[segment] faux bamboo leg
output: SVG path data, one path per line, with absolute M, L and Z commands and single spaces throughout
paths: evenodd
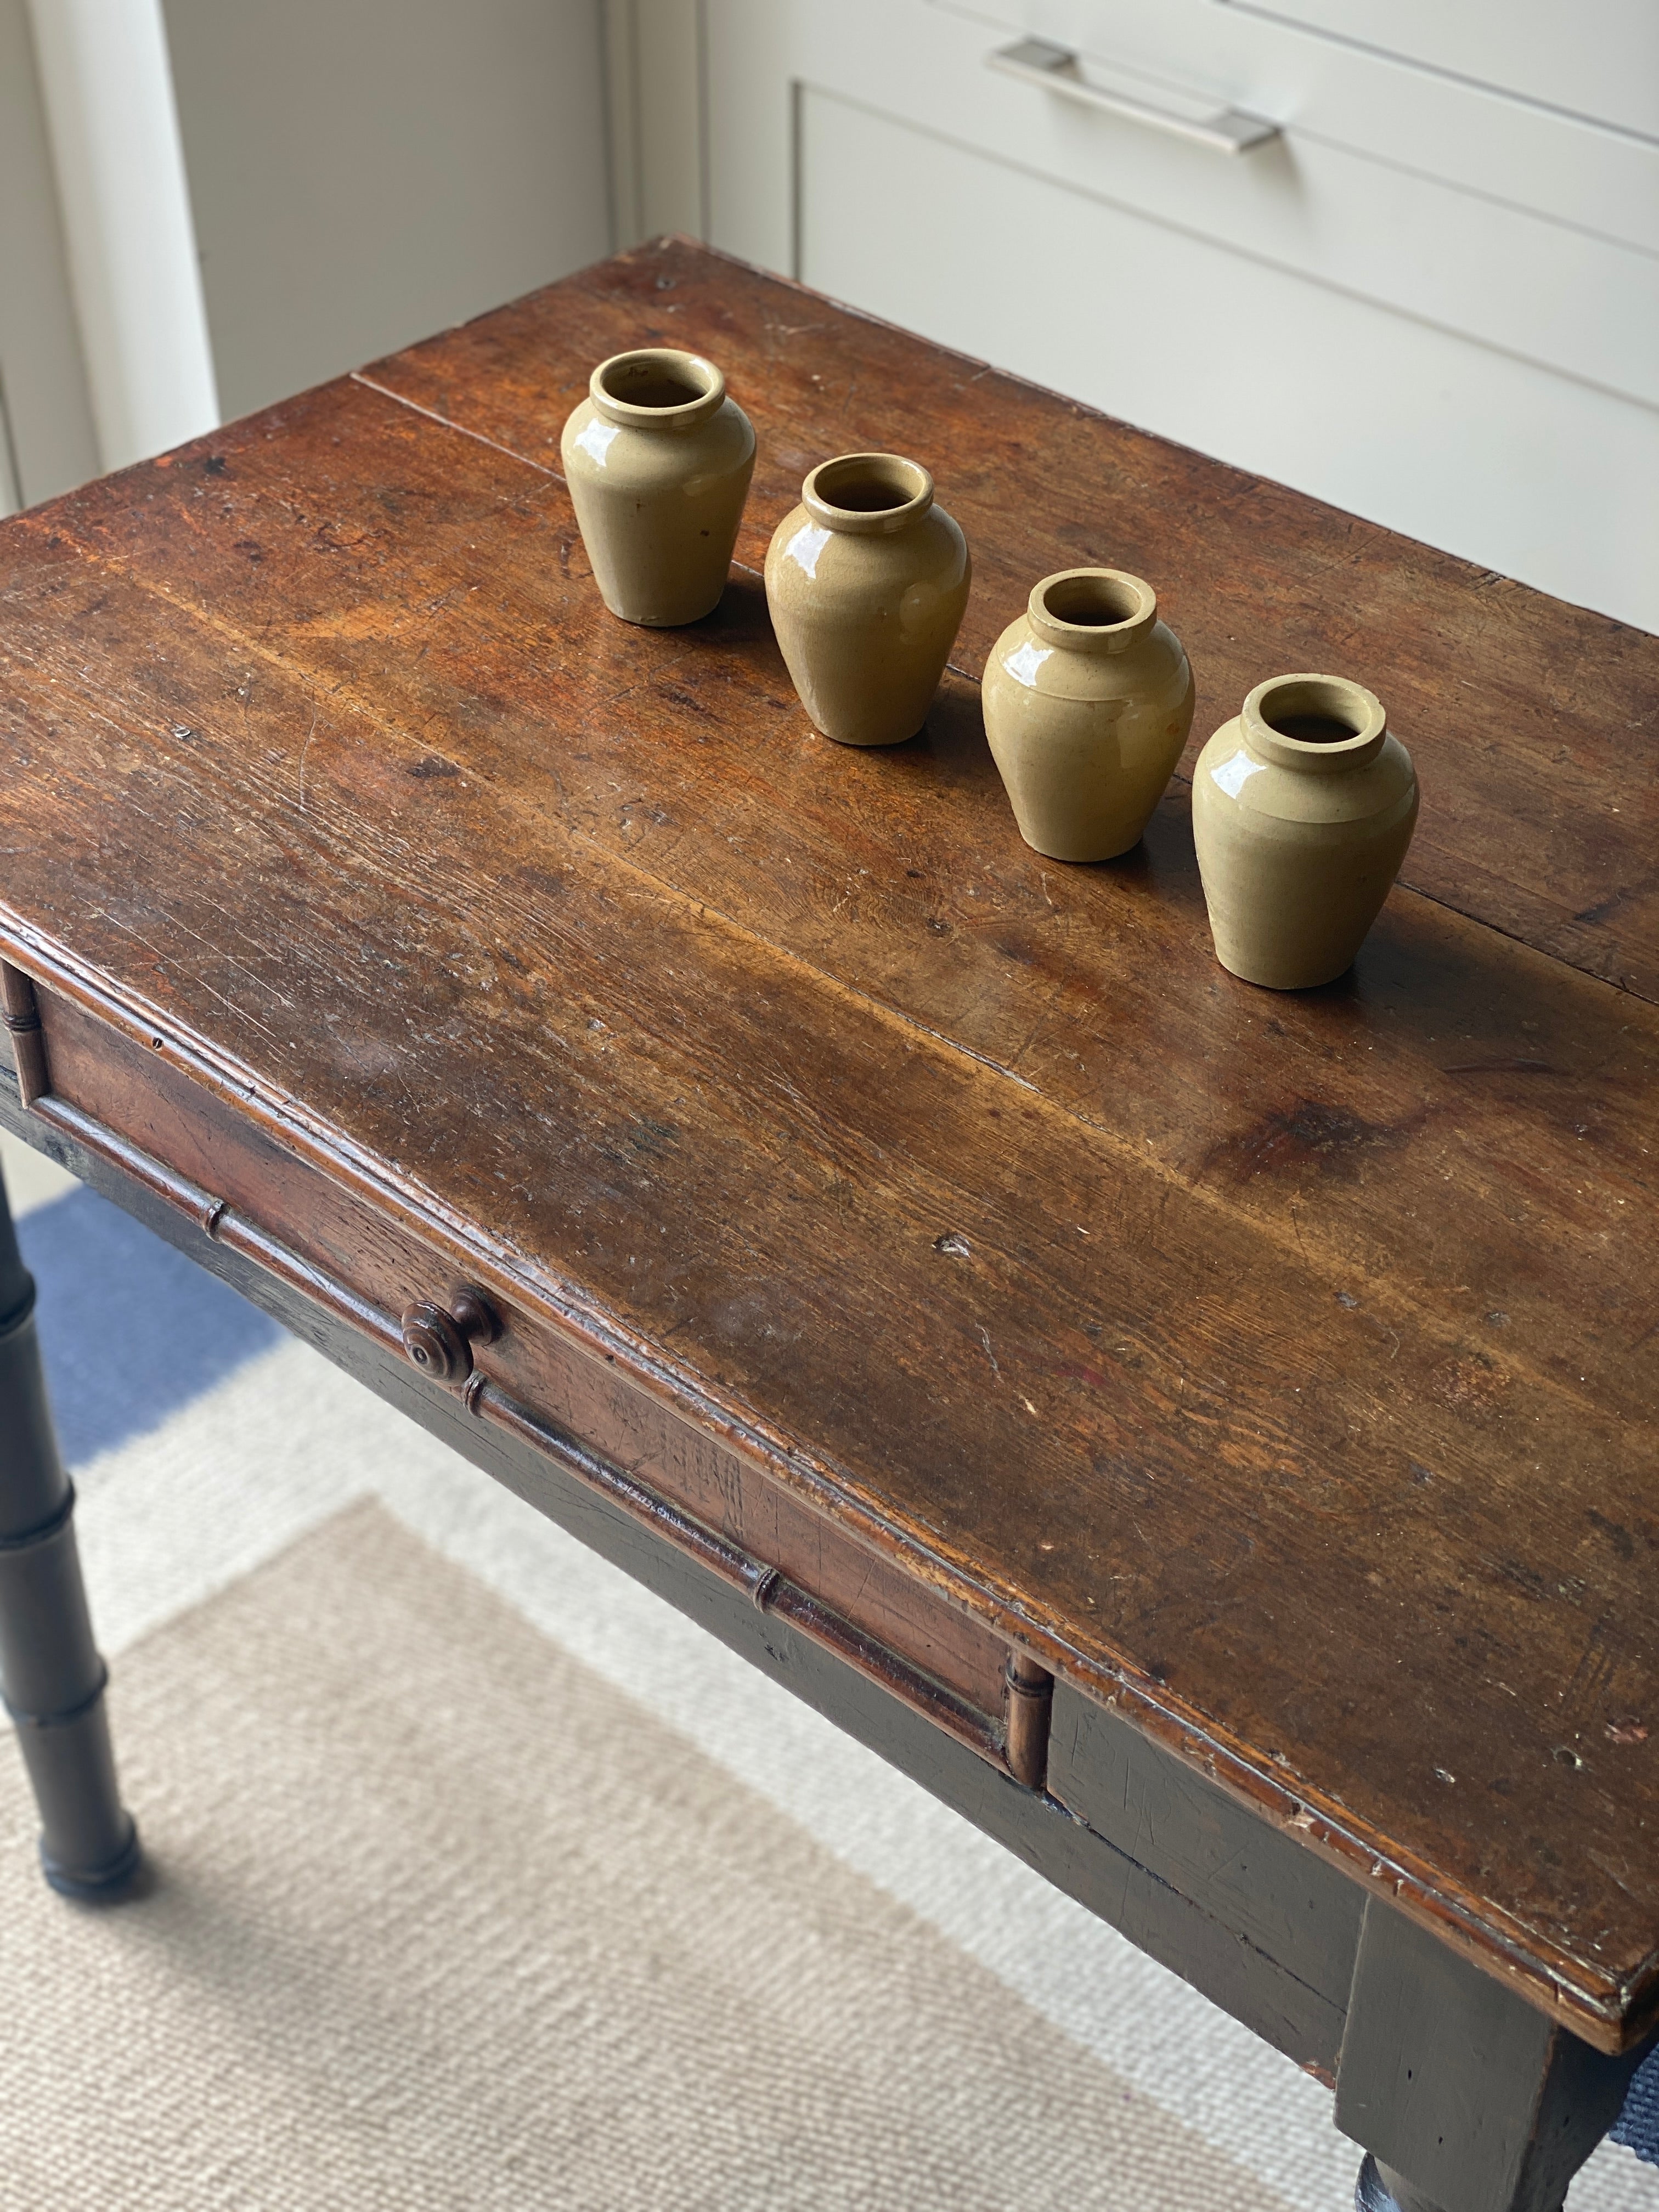
M 105 1668 L 94 1643 L 73 1530 L 74 1492 L 59 1459 L 44 1384 L 33 1315 L 34 1287 L 19 1254 L 9 1209 L 0 1182 L 0 1693 L 15 1726 L 42 1823 L 40 1856 L 46 1881 L 64 1894 L 107 1899 L 127 1888 L 140 1863 L 135 1824 L 120 1803 L 104 1705 Z

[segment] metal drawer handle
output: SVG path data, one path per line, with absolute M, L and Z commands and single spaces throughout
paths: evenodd
M 1196 121 L 1094 84 L 1083 77 L 1079 54 L 1041 39 L 1028 39 L 988 54 L 986 64 L 993 70 L 1054 91 L 1070 100 L 1164 131 L 1219 153 L 1235 155 L 1279 137 L 1279 125 L 1231 108 Z

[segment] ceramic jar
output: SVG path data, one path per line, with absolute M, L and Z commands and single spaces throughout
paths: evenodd
M 1387 728 L 1383 708 L 1370 690 L 1342 678 L 1294 673 L 1271 679 L 1249 692 L 1240 714 L 1209 739 L 1194 771 L 1194 836 L 1218 959 L 1227 969 L 1249 981 L 1279 989 L 1304 988 L 1333 981 L 1352 963 L 1403 862 L 1419 811 L 1418 784 L 1408 753 Z
M 721 370 L 699 355 L 653 347 L 617 355 L 593 369 L 587 398 L 568 417 L 561 441 L 562 463 L 590 562 L 606 607 L 624 620 L 654 627 L 687 624 L 713 611 L 724 589 L 755 459 L 756 437 L 747 417 L 727 396 Z
M 934 501 L 933 480 L 925 468 L 893 454 L 854 453 L 822 463 L 804 481 L 801 503 L 777 526 L 768 553 L 764 580 L 775 630 L 792 679 L 811 720 L 823 734 L 841 743 L 870 747 L 898 744 L 915 734 L 927 717 L 966 606 L 971 565 L 964 536 L 954 520 Z
M 981 694 L 987 735 L 1023 838 L 1039 853 L 1060 860 L 1089 863 L 1117 856 L 1137 843 L 1185 744 L 1194 711 L 1194 684 L 1187 656 L 1174 634 L 1158 617 L 1155 594 L 1141 580 L 1110 568 L 1078 568 L 1048 576 L 1032 589 L 1026 611 L 1000 635 L 986 665 Z

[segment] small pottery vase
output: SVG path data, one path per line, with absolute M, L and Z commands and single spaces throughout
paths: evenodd
M 770 542 L 765 568 L 766 594 L 780 647 L 805 709 L 820 732 L 841 743 L 870 747 L 897 744 L 916 734 L 931 706 L 967 602 L 971 568 L 964 536 L 954 520 L 934 502 L 933 480 L 925 468 L 894 455 L 857 453 L 823 463 L 806 476 L 800 504 L 781 522 Z
M 687 624 L 711 612 L 721 597 L 754 465 L 757 440 L 749 420 L 727 396 L 721 370 L 700 356 L 655 347 L 616 355 L 592 370 L 587 398 L 568 417 L 561 441 L 562 462 L 587 555 L 605 605 L 621 619 L 654 627 Z
M 1417 781 L 1408 753 L 1387 728 L 1384 709 L 1371 691 L 1343 678 L 1296 673 L 1271 679 L 1249 692 L 1240 715 L 1215 732 L 1200 756 L 1194 775 L 1192 824 L 1218 960 L 1231 973 L 1278 990 L 1304 988 L 1331 981 L 1350 966 L 1398 873 L 1411 840 L 1419 805 Z
M 986 665 L 981 694 L 987 735 L 1022 836 L 1037 852 L 1060 860 L 1091 863 L 1119 855 L 1137 843 L 1184 747 L 1194 711 L 1194 684 L 1187 656 L 1175 635 L 1158 618 L 1155 594 L 1140 579 L 1109 568 L 1080 568 L 1052 574 L 1033 587 L 1026 611 L 1001 634 Z

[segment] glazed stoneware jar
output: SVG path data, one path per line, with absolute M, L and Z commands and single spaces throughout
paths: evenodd
M 1079 568 L 1050 575 L 1032 588 L 1026 612 L 1003 631 L 988 660 L 981 690 L 987 735 L 1022 836 L 1037 852 L 1057 860 L 1086 863 L 1113 858 L 1137 843 L 1183 749 L 1194 712 L 1194 683 L 1187 657 L 1176 637 L 1158 617 L 1155 594 L 1143 580 L 1113 568 Z
M 756 436 L 745 414 L 728 398 L 721 370 L 700 356 L 655 347 L 614 356 L 592 371 L 588 397 L 567 419 L 561 441 L 562 462 L 590 563 L 607 608 L 623 620 L 654 627 L 687 624 L 713 611 L 724 589 L 755 460 Z
M 1217 956 L 1224 968 L 1247 981 L 1279 989 L 1304 988 L 1333 981 L 1352 963 L 1404 860 L 1419 811 L 1418 785 L 1408 752 L 1387 728 L 1383 707 L 1370 690 L 1342 678 L 1294 673 L 1271 679 L 1249 692 L 1240 715 L 1215 732 L 1199 757 L 1192 787 L 1194 836 Z
M 820 464 L 805 479 L 801 503 L 777 526 L 768 553 L 764 580 L 775 630 L 792 679 L 811 720 L 824 735 L 843 744 L 868 747 L 898 744 L 917 733 L 932 703 L 967 603 L 971 565 L 963 534 L 952 518 L 934 501 L 933 480 L 925 468 L 896 455 L 857 453 Z

